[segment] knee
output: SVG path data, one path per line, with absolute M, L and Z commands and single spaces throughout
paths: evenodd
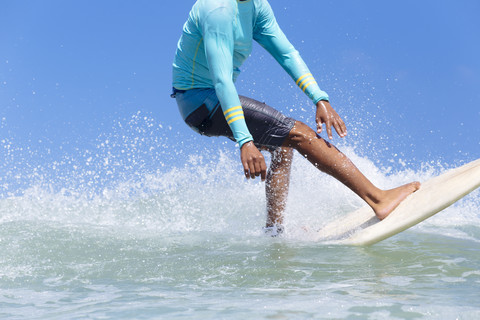
M 319 138 L 315 131 L 308 126 L 302 122 L 296 121 L 288 136 L 287 141 L 287 145 L 292 148 L 296 148 L 301 145 L 305 143 L 310 143 L 314 139 Z
M 289 147 L 279 147 L 272 153 L 272 157 L 277 160 L 276 161 L 276 162 L 291 163 L 291 162 L 293 158 L 293 149 Z
M 274 171 L 279 169 L 280 168 L 289 169 L 292 163 L 293 157 L 293 149 L 289 147 L 282 146 L 272 151 L 271 152 L 272 159 L 270 171 Z

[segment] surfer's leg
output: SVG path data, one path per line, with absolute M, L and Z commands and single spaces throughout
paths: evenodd
M 267 213 L 266 227 L 282 226 L 283 222 L 283 213 L 284 213 L 287 200 L 290 177 L 291 166 L 293 155 L 293 150 L 290 148 L 286 148 L 280 147 L 271 152 L 272 156 L 271 164 L 266 179 L 266 191 Z
M 387 217 L 390 212 L 397 207 L 399 203 L 409 195 L 417 190 L 421 186 L 417 181 L 391 190 L 382 190 L 373 185 L 346 156 L 342 153 L 334 146 L 316 134 L 316 132 L 302 122 L 296 121 L 283 146 L 294 148 L 320 170 L 331 175 L 348 187 L 370 205 L 380 220 Z

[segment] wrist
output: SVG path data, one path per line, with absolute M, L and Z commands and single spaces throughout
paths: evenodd
M 313 100 L 314 104 L 317 104 L 319 102 L 324 101 L 328 102 L 329 101 L 329 97 L 326 93 L 323 95 L 321 95 L 314 99 Z
M 241 143 L 239 143 L 239 148 L 241 149 L 246 145 L 254 144 L 253 143 L 253 139 L 249 140 L 248 140 Z
M 329 102 L 328 100 L 319 100 L 316 104 L 317 108 L 320 107 L 324 106 L 330 103 Z

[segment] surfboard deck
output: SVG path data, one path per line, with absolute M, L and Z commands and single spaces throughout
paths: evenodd
M 361 245 L 371 245 L 395 235 L 421 222 L 448 207 L 471 192 L 480 187 L 480 158 L 460 167 L 448 171 L 438 176 L 423 182 L 420 189 L 405 199 L 388 217 L 381 221 L 376 217 L 372 209 L 367 206 L 352 212 L 343 217 L 328 224 L 319 231 L 315 237 L 316 241 L 327 241 L 338 244 L 363 246 Z

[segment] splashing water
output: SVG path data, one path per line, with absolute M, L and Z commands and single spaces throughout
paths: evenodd
M 135 114 L 132 118 L 118 122 L 111 133 L 100 136 L 92 150 L 77 150 L 60 160 L 32 165 L 32 159 L 39 153 L 19 148 L 6 139 L 1 143 L 8 145 L 6 163 L 2 165 L 2 197 L 0 201 L 0 314 L 3 318 L 142 318 L 243 318 L 254 315 L 258 318 L 282 317 L 293 318 L 354 317 L 429 318 L 437 315 L 473 317 L 480 315 L 477 293 L 480 286 L 480 263 L 478 256 L 480 237 L 480 192 L 476 191 L 445 211 L 406 232 L 371 248 L 336 247 L 313 242 L 304 227 L 316 228 L 363 205 L 353 193 L 334 179 L 318 171 L 296 153 L 294 160 L 289 197 L 285 217 L 286 235 L 273 240 L 264 236 L 261 229 L 265 221 L 264 183 L 244 179 L 236 150 L 216 145 L 199 147 L 194 141 L 187 142 L 146 116 Z M 414 180 L 424 181 L 442 172 L 448 167 L 439 163 L 422 164 L 417 170 L 404 166 L 379 167 L 369 158 L 358 156 L 354 147 L 342 146 L 342 150 L 378 187 L 389 188 Z

